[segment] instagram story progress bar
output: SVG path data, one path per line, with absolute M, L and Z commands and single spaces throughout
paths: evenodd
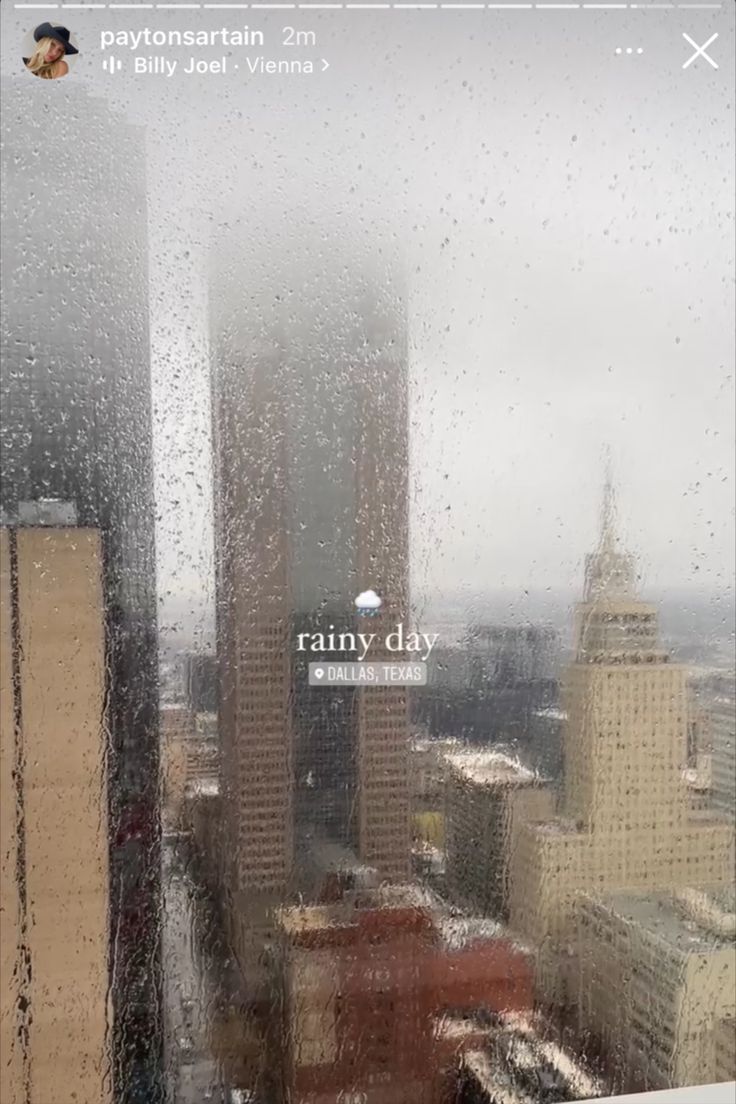
M 309 662 L 308 678 L 309 685 L 314 687 L 323 686 L 372 686 L 376 687 L 399 686 L 423 686 L 427 684 L 427 664 L 422 662 L 398 662 Z

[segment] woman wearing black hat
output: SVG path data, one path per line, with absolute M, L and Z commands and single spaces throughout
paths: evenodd
M 65 55 L 77 54 L 78 50 L 70 43 L 70 33 L 67 28 L 46 22 L 39 25 L 34 31 L 34 39 L 37 45 L 32 57 L 23 59 L 28 69 L 36 76 L 46 79 L 54 79 L 65 76 L 68 72 L 68 65 L 64 59 Z

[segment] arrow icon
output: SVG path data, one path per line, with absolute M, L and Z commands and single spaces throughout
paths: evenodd
M 322 71 L 324 72 L 329 66 L 329 62 L 325 59 L 321 59 L 322 61 Z

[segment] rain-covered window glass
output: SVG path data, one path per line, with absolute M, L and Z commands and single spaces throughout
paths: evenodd
M 0 1101 L 16 1104 L 552 1104 L 691 1087 L 679 1102 L 733 1101 L 736 1055 L 733 295 L 733 3 L 10 3 L 2 11 L 2 336 Z

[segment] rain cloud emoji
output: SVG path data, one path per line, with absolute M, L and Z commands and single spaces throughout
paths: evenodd
M 373 589 L 369 589 L 359 594 L 354 601 L 358 614 L 365 616 L 375 616 L 379 611 L 382 604 L 382 600 Z

